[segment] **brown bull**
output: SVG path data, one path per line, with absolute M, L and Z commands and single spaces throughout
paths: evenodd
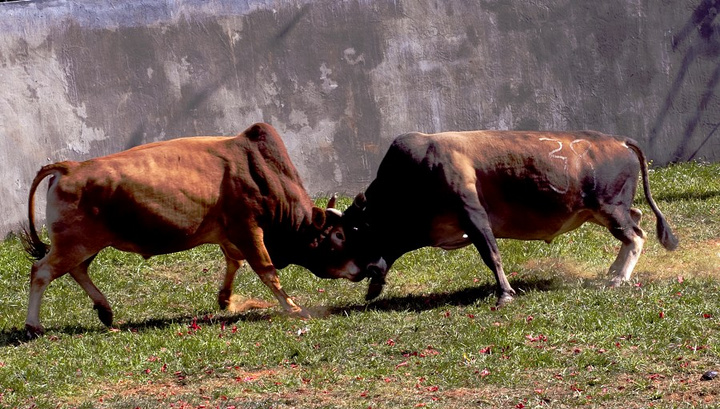
M 269 124 L 256 124 L 234 137 L 192 137 L 148 144 L 122 152 L 82 162 L 66 161 L 44 166 L 33 180 L 29 195 L 29 229 L 25 239 L 27 251 L 38 260 L 32 265 L 30 293 L 26 329 L 31 337 L 43 332 L 39 319 L 41 296 L 50 282 L 68 272 L 92 299 L 101 321 L 110 327 L 113 317 L 109 302 L 88 277 L 88 267 L 99 251 L 106 247 L 137 253 L 145 257 L 190 249 L 204 243 L 220 244 L 227 263 L 226 275 L 218 296 L 220 308 L 228 306 L 235 274 L 242 260 L 246 260 L 288 312 L 308 317 L 306 311 L 294 303 L 281 287 L 276 270 L 292 263 L 306 267 L 318 276 L 338 278 L 358 267 L 344 257 L 342 236 L 333 230 L 340 214 L 334 209 L 323 210 L 315 207 L 307 193 L 279 135 Z M 35 191 L 42 180 L 50 176 L 47 197 L 47 227 L 52 246 L 48 246 L 39 239 L 35 226 L 34 203 Z
M 354 260 L 374 259 L 381 260 L 351 279 L 372 278 L 367 299 L 375 298 L 382 289 L 387 271 L 394 261 L 405 253 L 428 245 L 450 250 L 473 244 L 494 274 L 499 286 L 498 304 L 510 301 L 515 293 L 504 273 L 495 238 L 551 241 L 557 236 L 577 228 L 587 221 L 606 227 L 622 244 L 619 254 L 611 266 L 612 286 L 628 280 L 642 251 L 646 235 L 639 226 L 641 212 L 632 206 L 640 173 L 646 198 L 657 219 L 657 234 L 663 246 L 669 250 L 676 249 L 678 242 L 650 193 L 646 159 L 635 141 L 594 132 L 471 131 L 433 134 L 409 133 L 395 139 L 381 163 L 375 180 L 344 214 L 343 223 L 348 234 L 347 246 L 363 250 Z

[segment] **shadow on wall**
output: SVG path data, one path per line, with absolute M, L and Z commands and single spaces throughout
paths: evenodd
M 701 58 L 716 59 L 720 57 L 720 24 L 714 24 L 720 11 L 720 0 L 703 0 L 694 11 L 690 19 L 685 25 L 677 36 L 673 38 L 672 48 L 675 52 L 682 44 L 689 43 L 680 67 L 661 109 L 650 132 L 650 143 L 654 145 L 660 130 L 671 107 L 678 96 L 684 83 L 691 80 L 686 78 L 690 67 Z M 715 94 L 715 89 L 720 81 L 720 63 L 716 65 L 705 86 L 705 90 L 700 99 L 696 108 L 695 114 L 691 116 L 685 125 L 682 139 L 670 159 L 673 162 L 694 160 L 701 149 L 712 137 L 720 127 L 720 123 L 716 124 L 700 143 L 696 147 L 691 147 L 691 139 L 702 117 Z M 691 38 L 695 30 L 699 35 L 694 42 Z
M 221 88 L 227 84 L 237 73 L 233 70 L 227 71 L 221 76 L 202 89 L 194 92 L 188 97 L 183 99 L 181 106 L 177 110 L 180 112 L 192 112 L 200 108 L 204 104 Z M 289 22 L 279 29 L 277 34 L 273 35 L 266 44 L 260 43 L 255 45 L 262 49 L 269 50 L 281 49 L 283 43 L 288 35 L 309 11 L 310 4 L 305 4 L 292 17 Z M 129 149 L 133 147 L 147 143 L 145 136 L 147 132 L 145 124 L 141 121 L 130 135 L 125 145 L 124 149 Z M 265 54 L 259 54 L 254 56 L 262 58 L 267 62 L 268 58 Z M 227 51 L 231 53 L 232 49 Z

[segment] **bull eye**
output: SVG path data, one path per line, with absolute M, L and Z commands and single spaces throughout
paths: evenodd
M 340 232 L 335 232 L 335 237 L 337 240 L 344 241 L 344 235 Z

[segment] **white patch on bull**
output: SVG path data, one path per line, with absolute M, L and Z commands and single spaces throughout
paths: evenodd
M 593 189 L 597 188 L 597 181 L 594 164 L 587 157 L 588 152 L 589 152 L 592 145 L 589 141 L 582 139 L 577 139 L 570 143 L 570 148 L 580 159 L 584 163 L 592 169 L 593 179 Z M 585 143 L 577 147 L 576 145 L 583 143 Z
M 549 158 L 561 160 L 565 178 L 564 186 L 556 186 L 549 182 L 548 181 L 550 188 L 559 193 L 564 194 L 568 192 L 570 187 L 570 177 L 568 173 L 569 167 L 568 157 L 558 154 L 563 148 L 563 142 L 557 139 L 552 138 L 540 137 L 539 141 L 550 141 L 558 144 L 558 148 L 552 150 L 549 154 Z M 587 155 L 592 145 L 590 142 L 584 139 L 577 139 L 572 141 L 569 145 L 570 150 L 578 157 L 580 161 L 587 165 L 592 169 L 593 177 L 593 183 L 596 188 L 597 185 L 597 180 L 595 176 L 595 168 L 592 162 L 588 160 Z
M 563 149 L 563 143 L 556 139 L 542 137 L 538 139 L 541 141 L 547 141 L 554 142 L 558 144 L 558 149 L 552 150 L 549 154 L 550 159 L 559 159 L 563 164 L 563 169 L 566 179 L 565 183 L 565 187 L 558 187 L 554 185 L 548 181 L 549 187 L 558 193 L 563 194 L 568 193 L 570 182 L 567 174 L 568 172 L 568 160 L 566 156 L 556 154 Z

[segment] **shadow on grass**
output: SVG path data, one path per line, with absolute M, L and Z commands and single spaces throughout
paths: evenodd
M 405 311 L 420 312 L 450 306 L 458 307 L 472 305 L 479 301 L 492 297 L 493 301 L 497 294 L 497 286 L 493 284 L 484 284 L 479 286 L 452 291 L 428 294 L 411 294 L 406 296 L 382 298 L 367 304 L 358 304 L 332 307 L 328 308 L 327 315 L 343 315 L 350 312 L 373 311 Z M 518 295 L 515 297 L 520 297 L 525 293 L 532 291 L 550 291 L 558 289 L 563 285 L 557 277 L 545 278 L 529 277 L 525 279 L 515 280 L 511 283 Z
M 318 309 L 324 312 L 316 315 L 318 319 L 355 312 L 372 311 L 407 311 L 418 312 L 452 306 L 457 307 L 471 305 L 481 300 L 496 296 L 496 285 L 485 284 L 475 287 L 437 293 L 387 297 L 368 303 L 332 306 Z M 252 310 L 234 314 L 220 311 L 200 311 L 194 314 L 188 314 L 170 317 L 144 319 L 122 323 L 112 328 L 122 332 L 143 332 L 148 330 L 163 329 L 175 325 L 180 325 L 186 333 L 195 324 L 200 326 L 224 323 L 230 325 L 237 323 L 266 321 L 283 314 L 278 308 Z M 552 291 L 562 287 L 562 280 L 557 277 L 544 278 L 534 277 L 513 280 L 512 284 L 520 298 L 525 293 L 533 291 Z M 105 333 L 109 330 L 99 325 L 88 327 L 73 325 L 47 328 L 48 332 L 56 332 L 71 336 Z M 12 328 L 12 329 L 0 331 L 0 347 L 19 345 L 30 340 L 24 329 Z
M 184 327 L 186 333 L 194 323 L 200 326 L 218 324 L 224 322 L 228 324 L 240 322 L 256 322 L 269 320 L 278 314 L 269 308 L 261 310 L 254 310 L 241 313 L 233 314 L 218 311 L 204 312 L 199 311 L 194 314 L 187 314 L 170 317 L 156 318 L 124 322 L 114 326 L 110 329 L 100 325 L 93 326 L 68 325 L 60 327 L 45 327 L 46 334 L 41 337 L 55 338 L 51 333 L 58 333 L 68 336 L 72 336 L 107 333 L 108 331 L 129 332 L 143 332 L 148 330 L 163 329 L 175 325 L 180 325 Z M 0 347 L 20 345 L 34 339 L 28 336 L 25 329 L 13 328 L 0 331 Z
M 657 201 L 663 201 L 670 202 L 681 201 L 700 200 L 702 201 L 715 198 L 720 196 L 720 191 L 714 190 L 715 191 L 697 192 L 691 192 L 689 191 L 685 192 L 663 193 L 659 193 L 658 195 L 654 195 L 654 199 Z

